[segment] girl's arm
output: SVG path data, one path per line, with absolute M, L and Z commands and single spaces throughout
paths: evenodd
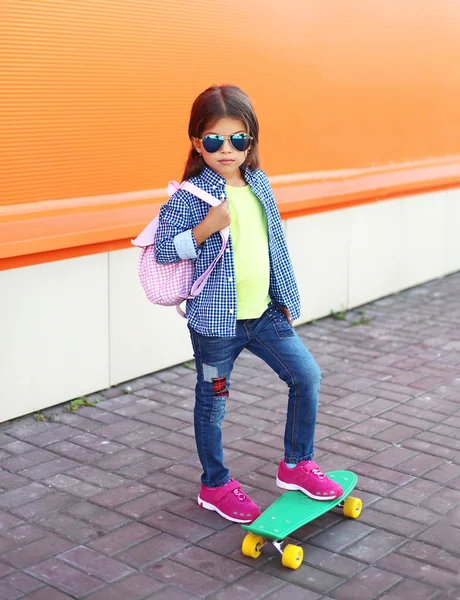
M 199 246 L 210 236 L 230 224 L 230 215 L 228 201 L 223 202 L 218 206 L 210 208 L 205 218 L 192 229 L 191 207 L 184 200 L 180 192 L 173 195 L 167 203 L 160 208 L 159 225 L 155 238 L 155 254 L 157 262 L 164 264 L 173 263 L 185 259 L 196 259 L 200 252 Z
M 159 215 L 159 224 L 154 241 L 156 259 L 158 263 L 165 264 L 177 262 L 184 259 L 196 259 L 199 254 L 198 245 L 194 237 L 191 225 L 191 211 L 189 205 L 183 200 L 183 194 L 179 192 L 173 195 L 166 204 L 161 207 Z

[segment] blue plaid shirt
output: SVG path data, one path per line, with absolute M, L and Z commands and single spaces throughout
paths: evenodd
M 213 234 L 197 247 L 192 231 L 206 216 L 211 206 L 185 190 L 178 190 L 162 208 L 159 214 L 159 224 L 155 240 L 155 248 L 156 258 L 159 263 L 167 264 L 186 259 L 195 259 L 195 279 L 204 273 L 221 249 L 222 243 L 219 232 Z M 212 272 L 201 294 L 192 300 L 187 301 L 186 314 L 190 327 L 202 335 L 217 337 L 232 337 L 236 334 L 237 306 L 234 265 L 231 235 L 226 250 Z M 270 262 L 270 274 L 269 295 L 273 302 L 288 308 L 294 320 L 300 316 L 300 301 L 298 288 L 290 259 L 279 213 L 268 178 L 261 169 L 252 171 L 247 167 L 243 174 L 253 192 L 265 208 L 267 216 Z M 199 175 L 190 179 L 192 183 L 219 199 L 226 199 L 225 187 L 227 181 L 206 166 Z

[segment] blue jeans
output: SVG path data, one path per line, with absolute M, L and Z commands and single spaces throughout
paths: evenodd
M 230 378 L 235 360 L 245 348 L 266 362 L 288 386 L 287 416 L 284 440 L 285 460 L 294 463 L 313 458 L 314 449 L 314 436 L 321 376 L 320 369 L 283 313 L 271 304 L 259 319 L 237 320 L 236 337 L 206 337 L 189 328 L 196 362 L 197 376 L 194 421 L 196 445 L 203 470 L 201 481 L 206 487 L 217 487 L 230 480 L 229 471 L 223 464 L 223 454 L 221 425 L 225 415 L 226 403 L 229 396 Z

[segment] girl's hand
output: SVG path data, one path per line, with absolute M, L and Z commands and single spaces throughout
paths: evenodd
M 285 307 L 278 305 L 278 309 L 283 313 L 291 325 L 293 324 L 293 320 L 290 314 L 290 311 Z
M 230 225 L 230 211 L 228 203 L 226 199 L 218 206 L 210 208 L 204 220 L 193 229 L 193 235 L 198 246 L 202 244 L 208 237 Z
M 221 230 L 230 225 L 230 211 L 228 201 L 224 200 L 219 206 L 211 207 L 204 221 L 205 221 L 211 233 L 214 233 Z

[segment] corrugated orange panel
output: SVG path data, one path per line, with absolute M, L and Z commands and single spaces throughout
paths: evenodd
M 0 5 L 0 217 L 13 222 L 23 219 L 21 205 L 33 203 L 55 203 L 65 213 L 74 199 L 124 194 L 164 188 L 168 180 L 180 178 L 188 146 L 186 131 L 190 106 L 195 96 L 211 83 L 233 82 L 246 90 L 253 99 L 261 124 L 262 167 L 271 175 L 322 172 L 460 155 L 460 36 L 460 3 L 456 0 L 346 0 L 231 0 L 23 0 L 4 0 Z M 106 203 L 107 222 L 117 220 Z M 64 248 L 69 237 L 61 236 Z M 105 241 L 93 238 L 91 244 Z

